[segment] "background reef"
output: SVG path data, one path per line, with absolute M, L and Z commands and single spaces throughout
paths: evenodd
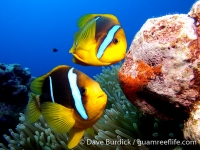
M 117 73 L 121 65 L 116 65 L 109 68 L 103 68 L 102 73 L 94 77 L 97 82 L 99 82 L 102 88 L 108 96 L 108 104 L 106 109 L 103 115 L 99 121 L 93 126 L 94 132 L 91 132 L 91 129 L 86 131 L 83 138 L 84 144 L 80 144 L 74 148 L 75 150 L 84 149 L 88 150 L 93 149 L 109 149 L 113 150 L 117 149 L 148 150 L 154 150 L 158 149 L 167 150 L 171 149 L 176 150 L 182 149 L 182 147 L 176 146 L 141 146 L 136 143 L 136 141 L 134 145 L 104 145 L 93 144 L 87 145 L 87 139 L 98 141 L 102 141 L 106 142 L 106 138 L 107 139 L 111 140 L 128 139 L 132 142 L 139 139 L 142 140 L 165 140 L 174 138 L 179 140 L 183 140 L 182 130 L 183 122 L 178 122 L 172 121 L 168 122 L 162 121 L 152 117 L 145 115 L 141 112 L 133 105 L 127 100 L 120 87 L 118 83 L 118 75 Z M 47 125 L 44 119 L 41 117 L 39 121 L 33 124 L 25 122 L 24 114 L 20 113 L 19 121 L 20 121 L 16 128 L 9 129 L 10 135 L 3 134 L 8 143 L 8 148 L 15 148 L 16 150 L 27 149 L 33 149 L 41 150 L 45 149 L 50 150 L 62 150 L 67 149 L 66 146 L 68 135 L 66 134 L 57 134 L 52 131 Z M 4 150 L 8 150 L 7 146 L 2 145 L 0 145 Z
M 24 107 L 25 108 L 29 98 L 29 87 L 31 82 L 34 78 L 32 77 L 29 69 L 27 68 L 22 68 L 21 65 L 17 64 L 6 64 L 0 63 L 0 122 L 1 126 L 0 131 L 1 138 L 0 136 L 0 141 L 3 141 L 2 135 L 6 133 L 8 133 L 8 128 L 13 128 L 17 125 L 19 116 L 19 113 L 24 111 Z

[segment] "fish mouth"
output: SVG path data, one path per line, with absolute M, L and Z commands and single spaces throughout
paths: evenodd
M 98 94 L 96 104 L 101 104 L 103 107 L 104 103 L 106 106 L 107 100 L 107 95 L 104 93 L 103 93 L 99 95 Z
M 107 95 L 105 93 L 101 93 L 97 98 L 98 100 L 99 98 L 103 98 Z

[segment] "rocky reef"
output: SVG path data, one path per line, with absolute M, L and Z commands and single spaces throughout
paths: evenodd
M 21 113 L 27 104 L 29 96 L 28 94 L 29 92 L 29 88 L 30 84 L 33 79 L 31 76 L 30 70 L 27 68 L 22 68 L 21 65 L 17 64 L 6 64 L 0 63 L 0 122 L 1 126 L 0 133 L 1 134 L 0 141 L 3 141 L 2 135 L 6 133 L 8 133 L 8 128 L 12 128 L 16 126 L 18 122 L 19 114 L 20 111 Z
M 200 139 L 200 133 L 197 137 L 195 132 L 200 130 L 199 122 L 200 114 L 199 116 L 200 84 L 200 57 L 199 59 L 200 51 L 200 14 L 200 1 L 197 1 L 192 7 L 188 14 L 178 14 L 168 15 L 161 17 L 148 19 L 134 38 L 130 48 L 126 56 L 125 61 L 118 73 L 119 74 L 120 84 L 124 92 L 128 99 L 144 113 L 158 118 L 164 120 L 189 120 L 185 123 L 184 134 L 186 139 L 195 140 Z M 189 127 L 194 124 L 193 128 Z M 192 118 L 192 122 L 188 121 Z M 196 114 L 194 118 L 194 113 Z

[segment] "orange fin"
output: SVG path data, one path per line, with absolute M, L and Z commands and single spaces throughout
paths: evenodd
M 39 118 L 41 114 L 41 112 L 39 106 L 39 96 L 34 95 L 36 94 L 31 93 L 30 98 L 25 111 L 25 119 L 31 123 L 36 122 Z
M 67 108 L 59 104 L 50 102 L 45 102 L 41 105 L 41 109 L 43 117 L 44 117 L 51 129 L 58 133 L 62 134 L 66 133 L 74 126 L 75 122 L 74 117 L 73 119 L 73 114 L 74 110 L 72 109 Z
M 73 128 L 72 128 L 69 133 L 68 146 L 69 149 L 71 149 L 78 145 L 78 144 L 80 141 L 85 131 L 85 129 Z

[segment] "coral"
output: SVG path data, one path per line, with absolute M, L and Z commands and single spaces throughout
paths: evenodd
M 108 149 L 112 150 L 119 149 L 147 150 L 149 147 L 137 143 L 139 139 L 143 140 L 148 139 L 156 140 L 172 138 L 176 138 L 180 139 L 182 135 L 181 129 L 178 123 L 166 122 L 161 121 L 157 119 L 143 115 L 138 109 L 127 100 L 120 87 L 118 83 L 118 77 L 117 73 L 120 67 L 121 66 L 111 66 L 111 68 L 107 68 L 103 67 L 102 73 L 94 77 L 100 84 L 102 88 L 108 96 L 108 104 L 103 116 L 98 121 L 93 127 L 94 132 L 87 130 L 85 133 L 83 138 L 78 146 L 73 149 L 75 150 L 84 149 L 88 150 L 91 149 L 95 149 L 99 150 L 104 149 Z M 10 129 L 9 131 L 12 136 L 4 135 L 9 144 L 8 146 L 10 149 L 15 148 L 16 150 L 27 149 L 35 149 L 40 150 L 44 149 L 49 150 L 62 150 L 66 149 L 66 145 L 68 138 L 68 134 L 57 134 L 52 131 L 47 125 L 45 121 L 42 117 L 36 123 L 32 124 L 25 122 L 24 114 L 20 113 L 20 122 L 17 126 L 15 131 Z M 115 142 L 126 141 L 130 141 L 132 145 L 119 144 L 121 143 L 114 144 L 110 142 Z M 8 148 L 2 144 L 0 145 L 4 150 L 8 150 Z M 172 146 L 174 147 L 167 147 L 167 149 L 179 148 L 181 147 Z M 151 147 L 155 150 L 157 148 Z M 171 127 L 172 125 L 173 129 Z
M 188 14 L 176 14 L 163 16 L 163 17 L 148 19 L 134 38 L 130 48 L 126 56 L 125 61 L 118 73 L 119 75 L 120 84 L 124 92 L 128 99 L 144 113 L 165 120 L 187 120 L 184 124 L 184 139 L 197 141 L 199 145 L 200 132 L 200 117 L 199 113 L 200 109 L 200 65 L 200 13 L 200 1 L 196 1 Z
M 28 95 L 29 91 L 29 86 L 31 82 L 34 79 L 31 76 L 30 70 L 27 68 L 22 69 L 21 65 L 17 64 L 6 64 L 0 63 L 0 122 L 1 126 L 0 133 L 8 133 L 7 129 L 15 127 L 17 125 L 19 116 L 19 112 L 22 112 L 26 105 L 29 97 Z M 1 135 L 0 140 L 1 141 L 3 141 L 2 137 Z
M 190 140 L 196 141 L 200 146 L 200 101 L 197 101 L 191 110 L 193 110 L 190 113 L 190 117 L 184 124 L 184 135 L 185 139 Z
M 30 70 L 27 68 L 22 69 L 21 65 L 17 64 L 8 64 L 8 65 L 0 63 L 0 98 L 1 102 L 18 103 L 22 103 L 28 98 L 29 86 L 31 82 L 33 79 L 31 76 Z
M 149 114 L 160 119 L 167 120 L 183 120 L 188 118 L 190 109 L 194 102 L 199 100 L 199 69 L 200 60 L 199 57 L 200 52 L 198 46 L 198 40 L 197 27 L 195 24 L 195 20 L 186 14 L 174 14 L 172 15 L 168 15 L 161 17 L 148 19 L 135 36 L 125 58 L 125 61 L 118 73 L 121 87 L 128 99 L 144 113 Z
M 194 102 L 194 103 L 190 109 L 191 110 L 190 115 L 190 116 L 184 125 L 184 135 L 185 139 L 189 140 L 193 140 L 197 141 L 198 145 L 200 145 L 200 107 L 200 102 L 198 98 L 198 101 Z M 188 13 L 190 17 L 194 18 L 197 30 L 197 39 L 190 44 L 190 48 L 192 49 L 192 55 L 194 55 L 196 59 L 192 60 L 194 61 L 199 58 L 200 50 L 199 44 L 200 42 L 200 1 L 197 1 L 192 7 L 192 8 L 189 13 Z M 193 82 L 196 83 L 197 86 L 194 88 L 198 91 L 198 95 L 200 90 L 199 78 L 200 76 L 199 65 L 198 63 L 196 68 L 194 68 L 194 73 L 196 78 L 193 79 Z

